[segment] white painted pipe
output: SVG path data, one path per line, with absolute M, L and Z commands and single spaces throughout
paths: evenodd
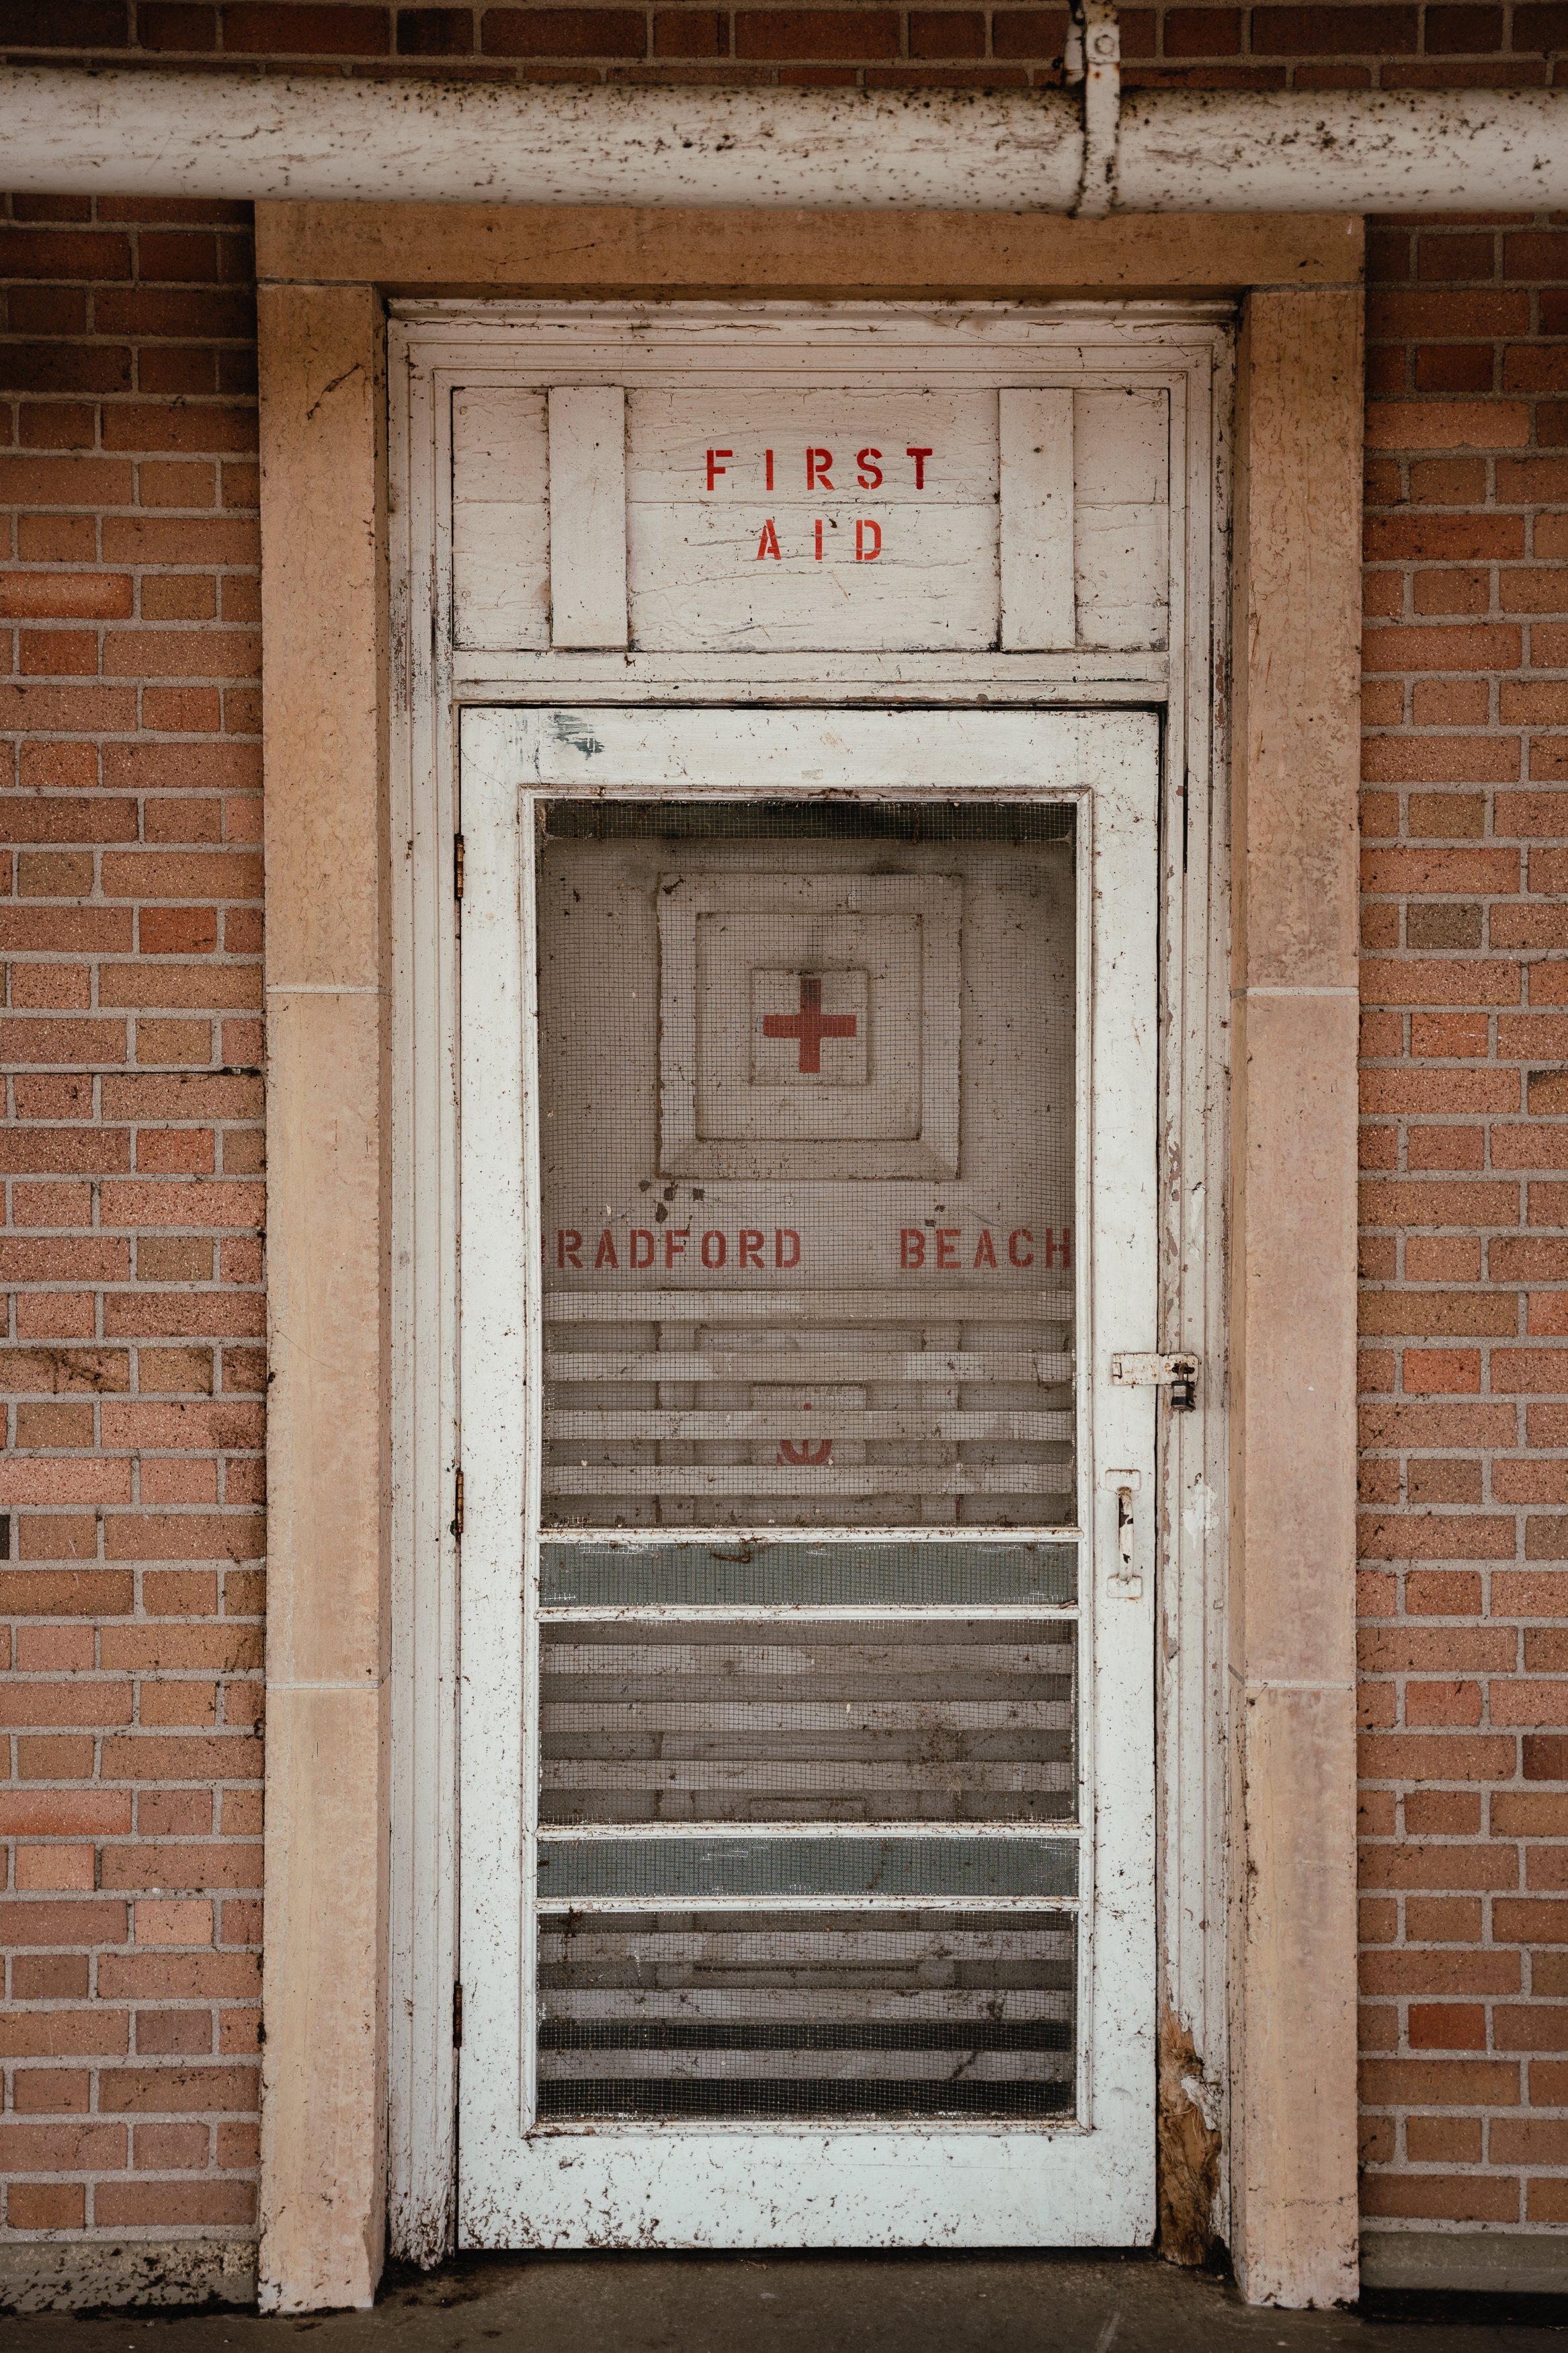
M 1555 208 L 1568 196 L 1568 90 L 1285 93 L 1137 92 L 1122 99 L 1116 175 L 1117 208 L 1131 211 L 1379 212 Z
M 519 204 L 1019 208 L 1068 209 L 1076 198 L 1081 135 L 1078 101 L 1062 93 L 858 93 L 837 90 L 522 86 L 429 80 L 268 77 L 19 68 L 0 71 L 0 182 L 20 193 Z
M 807 206 L 1070 211 L 1079 201 L 1084 142 L 1079 100 L 1069 92 L 860 92 L 834 90 L 552 86 L 20 67 L 0 69 L 1 177 L 16 193 L 465 203 Z M 1106 174 L 1116 211 L 1520 210 L 1568 207 L 1568 90 L 1331 93 L 1141 92 L 1123 98 Z

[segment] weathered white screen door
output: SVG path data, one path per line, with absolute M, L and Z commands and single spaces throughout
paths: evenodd
M 459 776 L 467 873 L 461 949 L 462 1430 L 460 2239 L 467 2244 L 686 2246 L 1134 2243 L 1153 2218 L 1153 1392 L 1112 1382 L 1111 1356 L 1157 1346 L 1155 1194 L 1158 743 L 1142 712 L 575 707 L 467 711 Z

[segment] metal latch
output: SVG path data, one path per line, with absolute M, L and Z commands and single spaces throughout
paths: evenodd
M 1113 1596 L 1131 1599 L 1142 1599 L 1142 1579 L 1134 1567 L 1133 1549 L 1134 1529 L 1134 1494 L 1142 1486 L 1141 1473 L 1135 1469 L 1110 1470 L 1104 1473 L 1104 1486 L 1115 1493 L 1117 1504 L 1117 1567 L 1107 1578 L 1108 1589 Z
M 1195 1387 L 1200 1362 L 1195 1356 L 1185 1354 L 1125 1353 L 1111 1356 L 1111 1381 L 1116 1386 L 1161 1386 L 1170 1388 L 1172 1410 L 1186 1412 L 1195 1408 Z

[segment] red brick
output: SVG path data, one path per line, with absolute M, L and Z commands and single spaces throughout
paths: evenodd
M 1511 1889 L 1517 1885 L 1518 1871 L 1512 1849 L 1501 1845 L 1447 1843 L 1432 1845 L 1406 1842 L 1366 1845 L 1362 1849 L 1361 1884 L 1369 1889 L 1420 1888 L 1436 1890 Z
M 1390 448 L 1404 450 L 1473 448 L 1507 448 L 1524 447 L 1530 440 L 1530 409 L 1525 403 L 1495 399 L 1425 402 L 1410 400 L 1372 403 L 1366 416 L 1366 443 L 1369 449 Z
M 182 1736 L 172 1735 L 109 1736 L 104 1739 L 102 1769 L 105 1778 L 128 1781 L 198 1780 L 241 1780 L 259 1778 L 262 1768 L 261 1745 L 246 1734 Z
M 1568 1945 L 1568 1903 L 1544 1898 L 1499 1897 L 1493 1903 L 1493 1934 L 1498 1940 L 1523 1944 Z
M 1256 5 L 1251 11 L 1251 44 L 1254 54 L 1311 58 L 1360 55 L 1384 56 L 1415 54 L 1418 46 L 1418 16 L 1414 6 L 1375 5 L 1354 6 Z
M 1519 2216 L 1519 2188 L 1514 2180 L 1466 2174 L 1447 2176 L 1426 2173 L 1397 2175 L 1371 2171 L 1363 2175 L 1361 2187 L 1362 2213 L 1369 2218 L 1513 2222 Z
M 124 2053 L 129 2046 L 129 2022 L 125 2011 L 98 2005 L 89 2009 L 72 2011 L 52 2009 L 41 2011 L 16 2008 L 0 2017 L 0 2055 L 11 2060 L 68 2055 L 114 2056 Z
M 1364 1629 L 1358 1639 L 1358 1656 L 1363 1671 L 1369 1673 L 1456 1671 L 1502 1672 L 1514 1665 L 1515 1638 L 1510 1630 L 1481 1627 L 1460 1630 L 1417 1627 L 1407 1620 L 1396 1626 Z
M 1494 1781 L 1512 1778 L 1516 1766 L 1516 1740 L 1510 1736 L 1459 1733 L 1378 1733 L 1364 1735 L 1359 1745 L 1364 1778 L 1373 1780 L 1426 1781 Z
M 289 54 L 374 57 L 385 55 L 390 47 L 388 13 L 380 7 L 290 0 L 228 0 L 223 10 L 225 50 L 271 57 Z
M 76 2232 L 84 2226 L 86 2189 L 83 2184 L 12 2181 L 7 2190 L 5 2214 L 10 2228 L 16 2231 Z
M 1363 2063 L 1361 2073 L 1362 2096 L 1368 2104 L 1416 2106 L 1482 2105 L 1494 2107 L 1518 2106 L 1520 2087 L 1518 2065 L 1509 2061 L 1465 2059 L 1447 2060 L 1376 2059 Z
M 187 2063 L 178 2066 L 105 2070 L 100 2077 L 100 2111 L 105 2114 L 205 2112 L 243 2110 L 256 2105 L 257 2082 L 254 2069 L 218 2065 L 195 2065 Z
M 0 2119 L 0 2171 L 113 2170 L 124 2167 L 127 2152 L 127 2129 L 119 2124 L 60 2122 L 24 2125 Z
M 1362 965 L 1361 986 L 1363 1002 L 1390 1006 L 1516 1006 L 1521 999 L 1520 969 L 1516 963 L 1497 959 L 1459 962 L 1405 958 L 1395 961 L 1367 960 Z
M 1519 1955 L 1503 1951 L 1407 1951 L 1373 1950 L 1363 1953 L 1359 1968 L 1363 1991 L 1377 1994 L 1491 1994 L 1517 1992 L 1520 1980 Z
M 1519 1193 L 1517 1184 L 1485 1181 L 1455 1182 L 1432 1179 L 1418 1182 L 1369 1183 L 1362 1187 L 1362 1219 L 1368 1226 L 1414 1226 L 1513 1227 L 1519 1220 Z
M 1415 628 L 1411 626 L 1368 630 L 1363 659 L 1368 671 L 1508 670 L 1518 669 L 1522 647 L 1517 628 L 1495 625 Z
M 1568 1388 L 1568 1354 L 1548 1350 L 1494 1350 L 1491 1366 L 1491 1387 L 1500 1394 L 1558 1393 Z
M 1402 1289 L 1363 1290 L 1360 1300 L 1359 1328 L 1367 1335 L 1456 1336 L 1514 1336 L 1519 1327 L 1514 1294 L 1472 1290 L 1447 1292 Z M 105 1193 L 120 1188 L 104 1186 Z M 1433 1130 L 1415 1131 L 1429 1135 Z
M 16 1947 L 90 1946 L 125 1943 L 128 1926 L 125 1904 L 60 1899 L 45 1902 L 13 1900 L 0 1901 L 0 1939 Z
M 647 52 L 647 19 L 638 10 L 608 8 L 580 9 L 531 6 L 528 8 L 486 7 L 481 17 L 481 46 L 487 54 L 536 58 L 551 57 L 640 58 Z
M 237 2225 L 253 2221 L 256 2205 L 255 2185 L 242 2180 L 206 2179 L 176 2182 L 107 2181 L 96 2185 L 94 2195 L 95 2222 L 108 2228 L 204 2224 Z

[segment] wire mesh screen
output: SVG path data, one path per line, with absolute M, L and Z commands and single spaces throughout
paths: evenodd
M 1030 1544 L 991 1539 L 983 1541 L 822 1543 L 732 1541 L 727 1544 L 554 1541 L 541 1546 L 540 1599 L 545 1608 L 660 1607 L 719 1609 L 840 1607 L 1057 1606 L 1077 1601 L 1078 1548 L 1069 1543 Z
M 1072 1897 L 1079 1890 L 1079 1852 L 1073 1838 L 988 1834 L 902 1835 L 882 1828 L 862 1835 L 758 1829 L 747 1837 L 709 1826 L 687 1837 L 544 1831 L 538 1846 L 538 1895 L 542 1905 L 557 1907 L 582 1900 L 618 1904 L 645 1899 L 699 1904 L 719 1898 L 758 1900 L 792 1896 L 818 1900 L 940 1898 L 957 1903 L 1015 1897 Z
M 835 802 L 557 803 L 545 809 L 539 875 L 546 1404 L 543 1506 L 547 1525 L 605 1527 L 1063 1525 L 1073 1512 L 1075 954 L 1073 814 L 1056 805 Z
M 1073 2112 L 1077 1891 L 1076 1594 L 1074 1514 L 1075 846 L 1072 811 L 1056 806 L 836 801 L 553 804 L 543 811 L 539 868 L 545 1442 L 539 1623 L 538 2075 L 541 2118 L 1047 2117 Z
M 1073 2112 L 1075 2071 L 1075 1918 L 1066 1912 L 848 1911 L 546 1914 L 538 1936 L 537 2056 L 541 2117 L 1052 2117 Z
M 1070 1819 L 1074 1813 L 1073 1695 L 1074 1623 L 921 1619 L 873 1620 L 550 1622 L 541 1631 L 541 1821 L 554 1823 L 800 1820 L 943 1822 Z

